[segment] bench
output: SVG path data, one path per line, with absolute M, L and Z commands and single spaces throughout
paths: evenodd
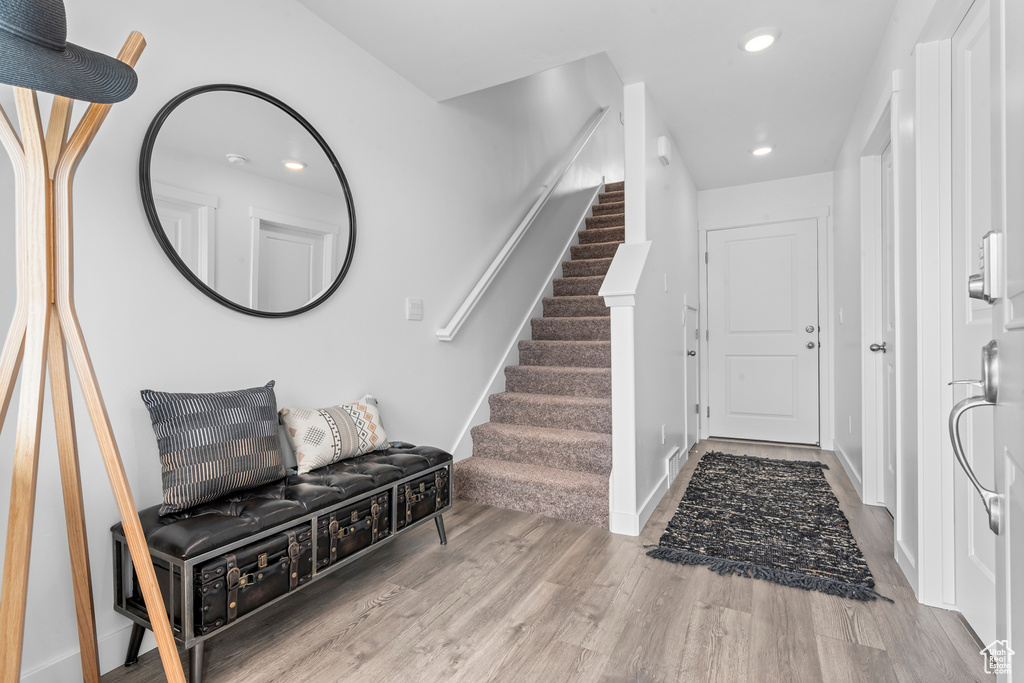
M 410 530 L 433 519 L 442 545 L 447 543 L 442 514 L 452 507 L 452 455 L 434 447 L 391 444 L 392 447 L 236 493 L 183 512 L 160 516 L 158 505 L 139 512 L 174 636 L 189 651 L 190 683 L 202 682 L 204 641 Z M 114 542 L 115 610 L 134 621 L 125 666 L 135 665 L 145 630 L 151 627 L 121 525 L 111 527 Z

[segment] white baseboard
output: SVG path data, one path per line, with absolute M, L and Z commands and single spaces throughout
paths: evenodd
M 644 503 L 635 514 L 610 511 L 609 530 L 613 533 L 632 536 L 638 536 L 668 490 L 668 474 L 666 473 L 660 481 L 650 493 Z
M 74 649 L 52 661 L 23 674 L 20 683 L 56 683 L 83 679 L 79 649 Z M 123 666 L 131 630 L 131 624 L 98 638 L 98 645 L 101 673 L 106 673 Z M 155 648 L 156 643 L 152 633 L 147 630 L 141 649 L 140 654 Z
M 863 483 L 861 473 L 854 468 L 848 457 L 842 449 L 838 442 L 835 442 L 832 449 L 854 487 L 859 499 L 863 502 L 864 498 L 863 491 Z

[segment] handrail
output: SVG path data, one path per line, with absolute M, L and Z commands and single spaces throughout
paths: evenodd
M 543 192 L 460 306 L 446 327 L 436 330 L 435 335 L 440 341 L 452 341 L 511 254 L 547 203 L 555 189 L 575 162 L 605 118 L 611 107 L 604 107 L 592 117 L 581 133 L 570 157 L 554 180 L 541 188 Z

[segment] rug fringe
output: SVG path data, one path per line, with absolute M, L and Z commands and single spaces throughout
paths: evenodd
M 831 579 L 781 570 L 752 563 L 712 557 L 688 551 L 679 550 L 663 546 L 659 546 L 647 552 L 648 556 L 682 565 L 705 565 L 710 571 L 714 571 L 721 575 L 733 574 L 741 577 L 765 580 L 789 587 L 816 591 L 845 598 L 868 601 L 880 598 L 893 604 L 893 600 L 879 593 L 869 586 L 861 584 L 852 584 Z
M 828 465 L 817 461 L 795 460 L 782 460 L 774 458 L 741 454 L 735 454 L 713 451 L 709 451 L 705 455 L 725 456 L 731 458 L 754 461 L 765 462 L 769 462 L 780 465 L 795 465 L 825 469 L 830 469 Z

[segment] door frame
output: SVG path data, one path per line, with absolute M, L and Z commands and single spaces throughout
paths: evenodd
M 892 74 L 892 88 L 878 107 L 875 128 L 864 147 L 860 160 L 861 224 L 861 304 L 862 410 L 861 433 L 863 472 L 857 472 L 848 461 L 844 462 L 864 503 L 870 505 L 882 505 L 883 493 L 882 441 L 883 437 L 880 395 L 882 389 L 869 347 L 879 335 L 877 328 L 879 291 L 877 287 L 885 261 L 881 258 L 880 230 L 883 209 L 880 188 L 882 180 L 881 156 L 887 145 L 892 145 L 893 169 L 894 232 L 898 235 L 901 229 L 900 220 L 901 189 L 900 178 L 901 158 L 900 147 L 893 132 L 897 130 L 900 112 L 898 71 Z M 894 251 L 896 312 L 895 347 L 892 351 L 899 368 L 901 343 L 900 288 L 900 243 L 897 238 Z M 895 408 L 897 416 L 901 415 L 903 384 L 897 379 Z M 896 419 L 896 444 L 902 443 L 903 420 Z M 897 484 L 897 515 L 899 497 Z
M 830 316 L 833 308 L 834 291 L 831 274 L 832 252 L 830 205 L 698 221 L 700 253 L 705 256 L 698 258 L 699 274 L 699 329 L 704 331 L 699 340 L 699 351 L 700 401 L 703 413 L 700 422 L 700 437 L 708 438 L 706 412 L 709 405 L 709 367 L 707 265 L 708 231 L 759 226 L 791 221 L 812 219 L 816 221 L 818 268 L 818 312 L 820 345 L 819 350 L 819 448 L 826 450 L 833 450 L 834 428 L 832 412 L 834 376 L 833 353 L 834 339 Z

